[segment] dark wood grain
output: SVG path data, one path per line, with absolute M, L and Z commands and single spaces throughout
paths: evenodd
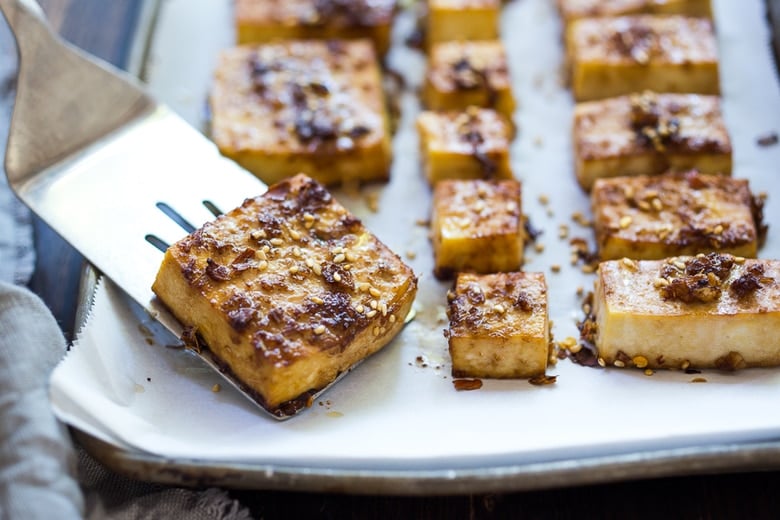
M 333 495 L 289 492 L 231 491 L 232 495 L 250 508 L 255 518 L 392 519 L 425 518 L 459 519 L 498 518 L 608 518 L 631 519 L 667 518 L 780 518 L 780 472 L 752 473 L 642 480 L 593 486 L 493 495 L 412 498 L 405 497 Z M 120 66 L 125 62 L 140 0 L 46 0 L 41 2 L 55 27 L 73 43 Z M 35 224 L 39 259 L 32 285 L 52 309 L 66 332 L 71 332 L 82 258 L 41 222 Z M 529 418 L 530 425 L 542 418 Z

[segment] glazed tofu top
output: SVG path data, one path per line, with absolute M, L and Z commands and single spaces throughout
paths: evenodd
M 543 273 L 512 272 L 481 275 L 466 273 L 459 274 L 454 289 L 448 293 L 448 315 L 450 322 L 449 337 L 475 337 L 509 338 L 518 336 L 535 337 L 547 337 L 547 288 Z
M 521 184 L 515 180 L 486 181 L 482 180 L 442 180 L 434 186 L 433 203 L 436 220 L 435 225 L 439 226 L 438 232 L 443 239 L 472 238 L 479 238 L 522 233 L 521 224 Z
M 631 241 L 658 242 L 685 247 L 696 245 L 705 248 L 731 247 L 756 241 L 761 230 L 762 201 L 751 193 L 747 180 L 715 175 L 705 175 L 694 172 L 687 173 L 599 179 L 595 183 L 591 196 L 594 215 L 600 232 L 616 238 Z
M 434 44 L 430 52 L 428 74 L 428 80 L 435 89 L 441 92 L 452 92 L 485 89 L 491 91 L 506 90 L 511 88 L 505 50 L 501 41 L 478 41 L 464 42 L 454 41 Z
M 406 316 L 396 316 L 403 296 L 416 288 L 416 278 L 408 266 L 372 234 L 319 184 L 305 176 L 299 175 L 273 185 L 264 195 L 245 201 L 242 206 L 220 217 L 170 247 L 169 252 L 181 268 L 183 277 L 228 323 L 235 334 L 249 338 L 259 357 L 277 365 L 284 365 L 315 351 L 340 353 L 354 336 L 380 319 L 403 320 Z
M 612 16 L 630 13 L 647 12 L 654 12 L 654 8 L 659 7 L 669 3 L 685 3 L 691 0 L 558 0 L 559 9 L 565 19 L 568 20 L 576 18 L 595 16 Z
M 584 18 L 573 22 L 568 31 L 567 38 L 567 48 L 572 62 L 587 62 L 608 65 L 629 65 L 655 63 L 684 64 L 707 63 L 717 63 L 718 59 L 717 44 L 711 21 L 703 18 L 676 16 L 635 15 L 609 18 Z
M 664 260 L 631 261 L 626 259 L 603 262 L 599 265 L 598 280 L 604 299 L 604 312 L 612 313 L 682 317 L 692 315 L 733 315 L 739 313 L 764 313 L 780 311 L 780 260 L 745 259 L 714 253 L 692 257 L 675 257 Z
M 429 151 L 470 155 L 474 154 L 504 151 L 508 149 L 511 132 L 511 128 L 506 118 L 494 110 L 471 107 L 464 112 L 456 111 L 438 112 L 424 111 L 418 116 L 417 125 L 420 134 Z
M 577 156 L 582 160 L 592 160 L 645 153 L 650 150 L 662 153 L 689 154 L 713 153 L 724 154 L 731 153 L 731 141 L 722 115 L 720 97 L 691 94 L 657 94 L 645 91 L 645 93 L 577 104 L 575 110 L 573 132 Z
M 272 150 L 278 153 L 323 153 L 347 151 L 359 147 L 375 145 L 386 138 L 385 110 L 379 70 L 372 44 L 368 40 L 332 41 L 297 41 L 231 48 L 222 52 L 216 70 L 211 98 L 213 138 L 220 148 L 231 152 Z
M 396 0 L 235 0 L 235 16 L 239 23 L 250 23 L 266 25 L 297 25 L 318 26 L 323 25 L 342 27 L 369 27 L 391 23 L 396 5 Z

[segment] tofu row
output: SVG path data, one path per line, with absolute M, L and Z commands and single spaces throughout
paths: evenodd
M 666 2 L 559 0 L 558 7 L 564 21 L 567 64 L 576 105 L 573 123 L 575 170 L 579 185 L 590 194 L 596 243 L 600 259 L 592 302 L 586 305 L 587 317 L 581 326 L 582 341 L 596 350 L 601 366 L 680 369 L 711 368 L 734 370 L 754 366 L 774 366 L 780 363 L 780 345 L 772 332 L 777 326 L 778 305 L 777 261 L 754 259 L 767 231 L 762 219 L 763 197 L 752 194 L 747 180 L 732 178 L 732 147 L 721 109 L 717 47 L 709 1 L 671 0 Z

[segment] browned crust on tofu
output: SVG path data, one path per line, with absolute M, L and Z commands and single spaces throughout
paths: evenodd
M 415 296 L 417 280 L 409 267 L 374 236 L 318 183 L 302 174 L 270 187 L 264 196 L 246 200 L 242 206 L 207 224 L 168 249 L 152 290 L 184 325 L 193 328 L 226 371 L 233 373 L 270 413 L 279 414 L 325 386 L 358 361 L 385 346 L 399 331 Z
M 384 54 L 389 46 L 390 29 L 396 10 L 397 0 L 235 0 L 234 14 L 239 43 L 259 43 L 258 37 L 263 37 L 265 42 L 280 38 L 318 39 L 327 38 L 372 38 L 380 54 Z
M 383 180 L 389 176 L 390 156 L 390 140 L 379 69 L 373 48 L 367 40 L 348 41 L 332 40 L 328 41 L 293 41 L 227 49 L 221 53 L 210 98 L 212 113 L 212 136 L 222 153 L 248 168 L 269 183 L 302 171 L 323 182 L 332 184 L 358 173 L 358 180 L 372 179 Z M 360 172 L 341 172 L 342 164 L 361 165 Z M 263 161 L 262 166 L 253 168 L 256 161 Z
M 572 23 L 569 41 L 569 50 L 573 60 L 594 61 L 612 65 L 619 64 L 645 64 L 651 62 L 660 62 L 684 64 L 702 62 L 716 62 L 718 58 L 717 46 L 711 21 L 703 18 L 678 16 L 658 17 L 646 15 L 599 18 L 585 18 Z
M 763 199 L 752 194 L 747 180 L 714 175 L 706 175 L 695 172 L 687 172 L 652 176 L 622 177 L 596 180 L 591 196 L 596 241 L 603 260 L 628 256 L 634 258 L 653 259 L 711 251 L 729 252 L 743 256 L 755 256 L 766 230 L 762 220 Z
M 520 343 L 528 343 L 545 346 L 544 356 L 537 356 L 542 360 L 537 369 L 527 373 L 527 367 L 518 366 L 501 377 L 528 377 L 544 373 L 549 352 L 549 333 L 546 282 L 543 273 L 512 272 L 479 275 L 468 273 L 459 273 L 454 288 L 448 294 L 448 307 L 449 329 L 445 332 L 453 355 L 453 340 L 460 338 L 478 341 L 482 339 L 490 342 L 497 350 L 510 349 Z M 457 367 L 453 362 L 452 377 L 499 377 L 487 371 L 471 368 Z M 497 351 L 489 354 L 509 358 L 520 355 L 516 352 L 503 356 Z M 488 353 L 483 351 L 480 362 L 490 364 Z
M 587 161 L 622 156 L 645 154 L 651 152 L 662 154 L 730 154 L 732 150 L 730 138 L 722 115 L 720 97 L 691 94 L 657 94 L 650 91 L 645 93 L 577 104 L 575 109 L 574 124 L 575 153 L 580 160 Z

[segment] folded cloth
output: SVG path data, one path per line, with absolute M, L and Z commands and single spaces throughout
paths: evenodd
M 0 511 L 4 511 L 8 518 L 81 518 L 83 509 L 83 498 L 76 480 L 76 458 L 66 430 L 54 417 L 49 404 L 47 389 L 48 375 L 65 353 L 65 340 L 56 322 L 39 298 L 23 288 L 0 282 Z
M 97 518 L 133 519 L 138 518 L 170 518 L 240 520 L 251 518 L 249 512 L 223 490 L 209 489 L 202 491 L 168 487 L 130 480 L 109 471 L 82 450 L 77 455 L 66 428 L 56 420 L 51 410 L 47 391 L 50 372 L 66 352 L 66 342 L 53 317 L 40 299 L 25 288 L 0 282 L 0 518 L 46 519 Z

